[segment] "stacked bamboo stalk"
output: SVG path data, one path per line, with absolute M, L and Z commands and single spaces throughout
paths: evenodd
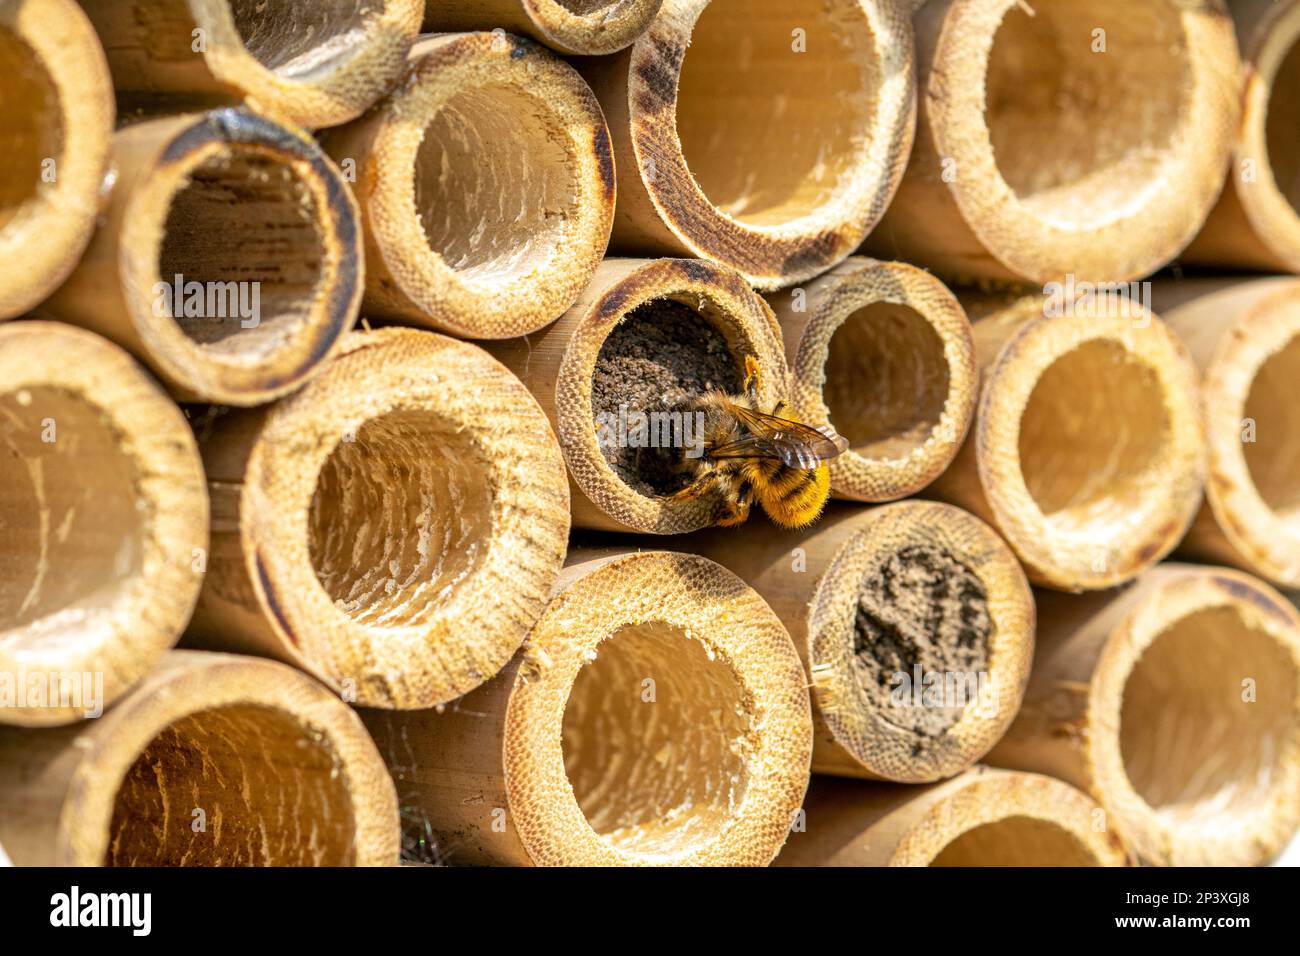
M 1299 0 L 1122 4 L 1115 0 L 407 0 L 255 3 L 249 0 L 0 0 L 0 141 L 14 160 L 0 176 L 0 251 L 25 264 L 0 280 L 0 861 L 26 865 L 576 865 L 999 866 L 1258 865 L 1275 858 L 1300 827 L 1300 612 L 1267 583 L 1300 592 L 1300 421 L 1295 413 L 1300 279 L 1221 275 L 1216 268 L 1300 269 L 1292 193 Z M 740 404 L 748 458 L 717 459 L 719 410 Z M 825 467 L 779 449 L 836 434 L 848 448 Z M 1139 285 L 1191 243 L 1183 261 L 1203 271 Z M 752 420 L 765 412 L 809 426 L 762 434 Z

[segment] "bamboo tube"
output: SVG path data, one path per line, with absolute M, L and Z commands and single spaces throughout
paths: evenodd
M 878 867 L 882 866 L 985 867 L 1060 866 L 1083 867 L 1130 865 L 1131 859 L 1122 840 L 1104 825 L 1105 815 L 1087 796 L 1059 781 L 1035 774 L 1007 772 L 977 767 L 952 780 L 922 788 L 815 777 L 806 800 L 806 831 L 795 830 L 775 864 L 781 866 Z
M 201 646 L 270 656 L 303 668 L 363 705 L 399 708 L 432 707 L 452 700 L 487 680 L 510 659 L 543 608 L 563 560 L 569 524 L 562 459 L 544 416 L 519 382 L 478 347 L 422 331 L 391 328 L 350 335 L 341 352 L 304 390 L 274 406 L 227 415 L 199 438 L 215 507 L 213 554 L 190 636 Z
M 981 279 L 1044 282 L 1072 274 L 1094 281 L 1124 281 L 1147 275 L 1179 253 L 1201 226 L 1221 190 L 1238 114 L 1238 56 L 1231 23 L 1221 0 L 1132 4 L 1126 0 L 1032 0 L 933 0 L 915 13 L 919 99 L 916 145 L 896 198 L 865 248 L 880 258 L 906 260 L 958 281 Z
M 1295 130 L 1294 109 L 1300 94 L 1300 54 L 1296 43 L 1300 38 L 1300 4 L 1292 0 L 1234 0 L 1229 6 L 1236 28 L 1244 70 L 1240 124 L 1236 130 L 1231 169 L 1223 193 L 1198 237 L 1181 257 L 1186 262 L 1287 272 L 1300 271 L 1300 139 Z
M 806 668 L 814 705 L 814 773 L 921 783 L 953 776 L 980 759 L 1003 734 L 1019 707 L 1033 652 L 1034 606 L 1028 583 L 1012 552 L 985 523 L 949 505 L 909 500 L 880 508 L 832 507 L 812 529 L 793 533 L 762 524 L 739 534 L 726 528 L 691 538 L 691 550 L 711 558 L 739 575 L 771 605 L 790 633 Z
M 615 150 L 619 200 L 614 230 L 614 247 L 626 254 L 701 257 L 735 267 L 755 287 L 768 292 L 810 279 L 843 260 L 859 246 L 892 198 L 911 147 L 915 116 L 912 32 L 906 17 L 890 0 L 833 0 L 792 3 L 785 0 L 666 0 L 649 29 L 627 50 L 610 58 L 581 64 L 608 117 Z
M 49 302 L 49 312 L 111 338 L 143 360 L 179 398 L 235 405 L 260 404 L 297 389 L 332 352 L 355 317 L 361 293 L 362 249 L 357 234 L 356 207 L 341 176 L 309 137 L 244 110 L 223 109 L 138 123 L 116 133 L 113 144 L 116 184 L 102 225 L 76 270 Z
M 1249 281 L 1205 279 L 1155 283 L 1154 301 L 1172 328 L 1183 338 L 1202 373 L 1209 459 L 1206 499 L 1180 550 L 1189 556 L 1244 569 L 1285 587 L 1300 588 L 1300 409 L 1300 282 L 1287 277 Z
M 499 29 L 528 36 L 560 52 L 573 55 L 606 55 L 624 49 L 646 30 L 664 0 L 439 0 L 426 6 L 423 29 L 436 33 L 472 30 Z
M 530 338 L 489 344 L 489 350 L 523 380 L 552 421 L 569 469 L 574 525 L 579 527 L 670 534 L 697 530 L 716 521 L 718 501 L 673 499 L 663 471 L 684 452 L 679 447 L 629 453 L 632 434 L 623 435 L 623 418 L 670 405 L 664 392 L 681 392 L 683 405 L 694 392 L 714 387 L 737 393 L 742 386 L 744 357 L 753 356 L 762 371 L 761 399 L 772 405 L 786 393 L 786 375 L 779 328 L 769 306 L 731 269 L 698 260 L 612 260 L 601 263 L 590 286 L 561 319 Z M 606 430 L 598 427 L 600 414 L 619 418 Z M 630 392 L 633 379 L 641 388 L 637 394 Z M 616 327 L 628 334 L 614 336 Z
M 661 552 L 594 552 L 573 550 L 550 603 L 519 653 L 496 678 L 446 710 L 362 713 L 397 782 L 399 800 L 416 825 L 408 828 L 408 847 L 440 862 L 528 865 L 767 865 L 784 841 L 807 784 L 811 737 L 808 697 L 801 667 L 784 627 L 761 598 L 728 571 L 699 556 Z
M 1160 320 L 1135 299 L 1077 299 L 1056 303 L 1033 295 L 1017 299 L 971 296 L 962 300 L 972 320 L 983 385 L 972 431 L 952 465 L 925 494 L 959 505 L 992 524 L 1018 553 L 1032 582 L 1066 591 L 1105 588 L 1127 580 L 1168 554 L 1182 538 L 1199 505 L 1207 462 L 1196 371 L 1184 346 Z
M 354 119 L 399 82 L 407 53 L 419 32 L 424 4 L 421 0 L 388 0 L 366 4 L 348 0 L 319 0 L 310 4 L 238 0 L 80 0 L 105 45 L 115 88 L 128 104 L 192 105 L 245 100 L 256 109 L 308 128 L 331 126 Z
M 1121 591 L 1085 596 L 1041 595 L 1038 652 L 1023 710 L 989 761 L 1001 766 L 1049 773 L 1091 793 L 1109 815 L 1110 821 L 1146 862 L 1158 865 L 1255 865 L 1269 860 L 1285 846 L 1300 822 L 1300 620 L 1294 608 L 1267 585 L 1238 571 L 1186 565 L 1163 565 Z
M 614 214 L 615 188 L 608 131 L 594 95 L 573 68 L 536 44 L 503 35 L 476 33 L 422 38 L 411 51 L 409 81 L 367 117 L 323 137 L 324 146 L 341 164 L 354 163 L 369 267 L 364 306 L 367 315 L 391 318 L 471 338 L 507 338 L 527 334 L 551 322 L 572 305 L 605 253 Z
M 6 174 L 0 182 L 0 261 L 10 264 L 0 272 L 0 320 L 23 314 L 43 300 L 71 271 L 93 233 L 114 121 L 113 92 L 102 48 L 90 24 L 72 0 L 29 0 L 0 6 L 0 73 L 5 77 L 0 96 L 0 152 L 5 156 Z
M 55 323 L 24 321 L 0 326 L 0 523 L 6 543 L 0 554 L 0 723 L 36 726 L 68 723 L 93 715 L 136 683 L 179 638 L 199 592 L 208 532 L 208 503 L 202 469 L 191 431 L 179 410 L 125 353 L 92 334 Z
M 974 408 L 979 379 L 970 324 L 959 303 L 942 283 L 923 271 L 902 263 L 884 263 L 855 257 L 801 289 L 768 297 L 781 324 L 791 371 L 791 400 L 797 419 L 818 426 L 830 425 L 849 440 L 851 448 L 829 465 L 834 497 L 874 503 L 911 496 L 933 481 L 949 465 L 967 434 Z
M 0 727 L 0 837 L 19 866 L 295 866 L 394 865 L 398 860 L 400 831 L 394 787 L 357 714 L 319 684 L 279 664 L 238 656 L 173 650 L 136 690 L 101 718 L 64 728 L 26 731 Z

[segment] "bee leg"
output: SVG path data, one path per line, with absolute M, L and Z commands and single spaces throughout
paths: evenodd
M 734 498 L 723 498 L 724 512 L 717 524 L 722 527 L 736 526 L 745 523 L 748 519 L 752 503 L 751 487 L 747 484 L 742 484 Z
M 746 395 L 752 402 L 757 403 L 759 391 L 761 387 L 761 371 L 757 359 L 751 355 L 746 355 L 745 360 L 744 380 L 743 389 Z
M 771 414 L 780 418 L 788 418 L 789 403 L 781 399 L 776 405 Z

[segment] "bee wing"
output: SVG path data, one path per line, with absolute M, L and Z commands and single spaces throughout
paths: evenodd
M 709 457 L 754 457 L 777 458 L 789 467 L 803 469 L 812 468 L 841 454 L 848 449 L 848 441 L 831 430 L 822 431 L 805 424 L 749 409 L 730 403 L 727 408 L 750 430 L 751 435 L 711 451 Z M 763 454 L 741 453 L 745 448 L 763 450 Z

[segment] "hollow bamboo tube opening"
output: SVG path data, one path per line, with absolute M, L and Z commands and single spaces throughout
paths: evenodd
M 1238 127 L 1227 184 L 1204 229 L 1181 258 L 1187 262 L 1288 272 L 1300 271 L 1300 139 L 1292 117 L 1300 96 L 1300 3 L 1248 0 L 1229 5 L 1245 66 L 1242 94 L 1242 118 Z
M 782 845 L 807 782 L 812 733 L 804 674 L 786 631 L 763 600 L 730 572 L 699 556 L 661 552 L 588 552 L 572 551 L 553 598 L 518 655 L 494 680 L 443 711 L 363 712 L 412 817 L 408 845 L 413 854 L 445 862 L 553 865 L 767 865 Z
M 884 263 L 854 257 L 802 289 L 769 297 L 784 332 L 791 373 L 791 400 L 797 419 L 818 426 L 830 425 L 850 442 L 850 450 L 830 463 L 833 496 L 860 501 L 888 501 L 914 494 L 935 479 L 950 463 L 965 437 L 974 409 L 979 376 L 970 325 L 959 303 L 941 283 L 923 271 L 901 263 Z
M 562 53 L 589 56 L 611 54 L 625 48 L 646 30 L 661 6 L 663 0 L 442 0 L 427 5 L 423 28 L 428 32 L 439 33 L 470 30 L 499 29 L 528 36 Z
M 1123 281 L 1147 275 L 1179 253 L 1199 229 L 1219 193 L 1237 118 L 1237 52 L 1231 23 L 1218 0 L 1187 3 L 1159 0 L 1135 8 L 1123 0 L 1102 0 L 1084 5 L 1067 0 L 1041 0 L 1030 5 L 1011 0 L 936 0 L 915 15 L 920 86 L 917 143 L 896 200 L 866 247 L 875 255 L 915 262 L 950 278 L 1047 281 L 1072 273 L 1097 281 Z
M 309 128 L 339 125 L 360 115 L 399 81 L 407 53 L 419 32 L 424 4 L 419 0 L 376 0 L 362 4 L 347 0 L 318 0 L 306 6 L 286 0 L 157 0 L 144 13 L 135 0 L 95 0 L 86 10 L 105 44 L 115 87 L 129 104 L 153 107 L 246 99 L 253 108 Z
M 979 760 L 1006 730 L 1018 709 L 1033 652 L 1034 612 L 1030 588 L 1013 553 L 987 525 L 961 510 L 940 503 L 909 501 L 872 509 L 832 507 L 814 528 L 796 534 L 766 526 L 747 529 L 743 535 L 723 529 L 691 538 L 692 549 L 730 568 L 769 602 L 789 631 L 805 664 L 813 696 L 815 727 L 813 772 L 918 783 L 950 777 Z
M 113 92 L 101 45 L 86 17 L 72 0 L 33 0 L 20 4 L 6 4 L 0 11 L 0 73 L 5 79 L 0 95 L 0 152 L 5 156 L 6 174 L 0 186 L 0 260 L 10 264 L 0 275 L 0 320 L 22 315 L 49 295 L 73 268 L 94 231 L 102 180 L 106 170 L 115 112 Z
M 490 344 L 489 349 L 526 383 L 554 424 L 572 481 L 574 524 L 581 527 L 665 534 L 693 531 L 713 524 L 721 514 L 721 502 L 714 499 L 677 500 L 671 496 L 688 483 L 676 466 L 699 437 L 693 430 L 696 418 L 685 409 L 696 397 L 710 390 L 740 391 L 746 357 L 754 357 L 761 371 L 760 398 L 768 409 L 786 394 L 786 375 L 779 328 L 769 306 L 731 269 L 698 260 L 611 260 L 601 263 L 590 286 L 562 319 L 528 339 Z
M 27 321 L 0 326 L 0 523 L 7 543 L 0 555 L 0 723 L 51 726 L 94 716 L 148 672 L 185 627 L 199 591 L 208 532 L 208 504 L 202 468 L 192 434 L 179 410 L 124 352 L 94 335 L 56 323 Z
M 536 44 L 501 34 L 479 33 L 424 38 L 411 50 L 411 80 L 368 116 L 325 137 L 325 146 L 338 161 L 356 163 L 358 193 L 370 256 L 364 307 L 369 315 L 393 318 L 472 338 L 508 338 L 529 333 L 551 322 L 574 303 L 606 251 L 614 212 L 615 188 L 608 131 L 597 100 L 574 69 Z
M 1124 591 L 1076 597 L 1041 596 L 1039 652 L 1022 712 L 989 759 L 1001 766 L 1049 772 L 1091 792 L 1146 862 L 1161 865 L 1254 865 L 1270 860 L 1300 826 L 1300 806 L 1294 798 L 1300 783 L 1300 618 L 1293 607 L 1267 585 L 1238 571 L 1193 566 L 1168 565 L 1152 570 Z
M 1199 506 L 1206 461 L 1196 369 L 1183 345 L 1160 320 L 1134 300 L 1068 303 L 1056 315 L 1047 300 L 1032 296 L 1012 301 L 967 299 L 983 374 L 982 395 L 972 432 L 953 464 L 927 493 L 969 509 L 991 523 L 1017 552 L 1033 582 L 1065 590 L 1105 588 L 1128 579 L 1168 554 L 1183 537 Z
M 397 863 L 400 831 L 394 786 L 360 720 L 347 705 L 314 681 L 276 663 L 235 656 L 173 650 L 137 689 L 99 719 L 64 728 L 25 732 L 0 728 L 0 835 L 18 865 L 135 866 L 310 866 L 389 865 Z
M 844 259 L 862 242 L 893 195 L 912 141 L 915 96 L 911 31 L 906 17 L 893 4 L 859 0 L 790 3 L 786 0 L 667 0 L 648 31 L 618 57 L 585 68 L 610 120 L 616 149 L 620 199 L 614 237 L 615 247 L 630 253 L 698 256 L 736 267 L 757 288 L 769 291 L 809 279 Z
M 297 389 L 335 349 L 355 317 L 361 293 L 362 250 L 357 230 L 355 205 L 338 170 L 305 134 L 294 132 L 244 110 L 225 109 L 139 123 L 121 130 L 113 139 L 117 180 L 105 220 L 75 272 L 49 302 L 51 313 L 113 339 L 150 366 L 179 398 L 235 405 L 257 405 Z
M 780 866 L 1072 867 L 1127 866 L 1131 863 L 1124 841 L 1105 825 L 1105 813 L 1083 793 L 1051 777 L 977 767 L 951 780 L 923 787 L 875 784 L 815 776 L 806 799 L 804 828 L 797 828 L 775 863 Z
M 205 646 L 263 654 L 294 663 L 368 706 L 428 708 L 455 699 L 491 677 L 509 659 L 541 612 L 563 560 L 568 528 L 567 493 L 561 457 L 545 417 L 519 382 L 476 346 L 420 331 L 393 328 L 349 336 L 341 353 L 301 392 L 273 406 L 219 418 L 201 442 L 219 524 L 192 635 Z
M 1180 550 L 1191 556 L 1238 567 L 1290 588 L 1300 587 L 1300 281 L 1282 277 L 1250 281 L 1209 279 L 1156 283 L 1155 300 L 1173 329 L 1182 336 L 1201 371 L 1209 454 L 1209 471 L 1205 502 Z

